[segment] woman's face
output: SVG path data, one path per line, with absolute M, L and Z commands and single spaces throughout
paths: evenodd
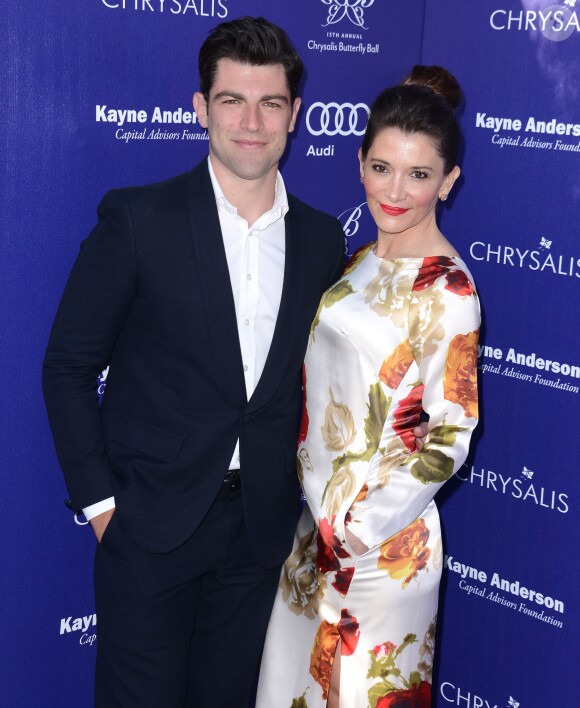
M 444 162 L 429 137 L 421 133 L 407 134 L 396 128 L 384 128 L 376 137 L 364 161 L 359 150 L 360 168 L 369 207 L 380 233 L 418 237 L 429 235 L 433 229 L 437 229 L 435 218 L 435 207 L 439 196 L 448 194 L 460 172 L 456 166 L 448 175 L 444 175 Z

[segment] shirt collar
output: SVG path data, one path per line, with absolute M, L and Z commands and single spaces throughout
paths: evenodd
M 268 211 L 261 215 L 255 223 L 254 228 L 258 225 L 258 228 L 264 228 L 280 218 L 285 216 L 289 209 L 287 192 L 285 186 L 281 173 L 277 171 L 275 186 L 275 193 L 273 205 Z M 217 205 L 219 210 L 224 210 L 234 216 L 238 216 L 237 208 L 230 203 L 225 196 L 213 169 L 209 155 L 207 159 L 210 177 Z

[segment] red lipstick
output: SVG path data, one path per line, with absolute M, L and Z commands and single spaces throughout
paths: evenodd
M 410 209 L 405 209 L 396 207 L 386 204 L 380 204 L 380 208 L 387 214 L 394 216 L 398 216 L 405 213 Z

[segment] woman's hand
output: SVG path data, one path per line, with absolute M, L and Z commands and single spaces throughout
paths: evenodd
M 424 421 L 414 428 L 412 432 L 416 439 L 417 450 L 421 450 L 425 442 L 425 437 L 429 431 L 428 426 L 428 422 Z
M 349 546 L 357 555 L 361 555 L 365 553 L 369 550 L 367 546 L 345 526 L 345 539 Z

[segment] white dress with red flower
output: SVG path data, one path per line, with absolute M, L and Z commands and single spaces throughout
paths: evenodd
M 370 245 L 357 252 L 340 280 L 325 293 L 312 325 L 305 363 L 305 405 L 298 454 L 298 469 L 307 504 L 298 526 L 293 552 L 284 565 L 263 656 L 257 708 L 325 708 L 334 653 L 341 639 L 340 707 L 429 706 L 439 582 L 443 558 L 439 518 L 433 496 L 466 459 L 470 436 L 477 422 L 477 346 L 480 318 L 478 301 L 469 271 L 460 258 L 443 257 L 380 259 Z M 422 449 L 417 451 L 412 431 L 422 408 L 429 414 L 429 433 Z M 344 539 L 346 527 L 370 549 L 358 556 Z

